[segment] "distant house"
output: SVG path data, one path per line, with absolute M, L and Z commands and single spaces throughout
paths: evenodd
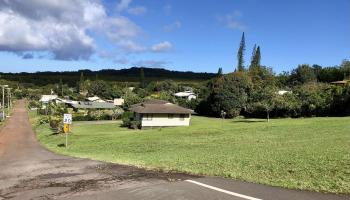
M 59 97 L 56 95 L 42 95 L 39 101 L 40 102 L 44 104 L 47 104 L 51 101 L 53 101 L 57 99 Z
M 122 106 L 124 104 L 125 100 L 122 98 L 115 98 L 113 101 L 114 105 L 117 106 Z
M 128 87 L 129 90 L 132 91 L 136 88 L 134 87 Z
M 76 104 L 79 102 L 77 101 L 66 99 L 57 98 L 56 100 L 55 100 L 57 104 L 66 104 L 67 105 Z
M 92 102 L 97 102 L 102 103 L 107 102 L 101 99 L 101 98 L 97 96 L 92 96 L 94 97 L 90 97 L 86 98 L 87 101 Z
M 113 103 L 101 102 L 93 102 L 81 101 L 76 102 L 78 103 L 74 103 L 70 104 L 71 107 L 75 109 L 98 109 L 102 110 L 109 109 L 114 109 L 115 107 Z
M 345 85 L 349 83 L 350 83 L 350 80 L 344 80 L 342 81 L 337 81 L 331 82 L 331 84 L 336 85 Z
M 131 107 L 131 111 L 133 111 L 136 119 L 137 120 L 141 121 L 141 127 L 160 127 L 181 126 L 189 126 L 191 117 L 192 110 L 187 109 L 179 106 L 166 101 L 158 100 L 150 100 L 139 104 L 136 104 Z
M 179 98 L 184 98 L 188 100 L 196 99 L 197 98 L 196 94 L 191 91 L 186 91 L 182 92 L 179 92 L 174 94 L 174 96 L 178 97 Z
M 292 93 L 292 91 L 282 90 L 280 90 L 276 93 L 280 95 L 288 94 Z

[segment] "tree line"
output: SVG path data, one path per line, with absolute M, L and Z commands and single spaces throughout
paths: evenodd
M 294 69 L 290 72 L 284 72 L 278 75 L 274 74 L 272 68 L 261 65 L 261 51 L 260 46 L 254 45 L 249 66 L 244 66 L 245 46 L 245 36 L 243 32 L 237 55 L 238 62 L 234 72 L 223 75 L 222 68 L 219 68 L 217 76 L 209 81 L 202 92 L 205 97 L 201 100 L 196 108 L 197 113 L 210 116 L 222 117 L 222 113 L 226 113 L 226 117 L 232 118 L 242 114 L 247 117 L 266 117 L 268 122 L 270 117 L 293 117 L 316 116 L 339 116 L 350 115 L 350 84 L 345 82 L 340 85 L 329 84 L 334 81 L 345 80 L 349 80 L 350 70 L 350 61 L 344 60 L 340 66 L 330 67 L 322 67 L 318 65 L 311 65 L 303 64 Z

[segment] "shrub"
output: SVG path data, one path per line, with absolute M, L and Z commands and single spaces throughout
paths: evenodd
M 31 100 L 30 102 L 29 100 L 28 107 L 29 109 L 34 108 L 40 108 L 41 107 L 39 102 L 37 101 Z
M 126 127 L 130 127 L 131 123 L 131 120 L 132 122 L 134 117 L 132 112 L 128 111 L 129 112 L 124 112 L 122 115 L 122 126 Z
M 122 125 L 123 127 L 127 127 L 133 129 L 137 129 L 141 127 L 141 122 L 139 120 L 135 120 L 134 117 L 133 113 L 128 111 L 129 112 L 124 112 L 122 116 L 122 121 L 123 121 Z
M 51 119 L 50 117 L 49 124 L 52 129 L 57 129 L 57 131 L 60 127 L 60 123 L 63 121 L 61 119 L 52 117 Z
M 89 115 L 73 115 L 72 118 L 73 121 L 91 121 L 96 120 L 93 116 Z
M 45 116 L 41 117 L 40 118 L 38 121 L 39 126 L 40 125 L 49 123 L 50 121 L 49 117 Z
M 134 129 L 139 129 L 141 126 L 141 122 L 137 120 L 134 120 L 130 122 L 129 128 Z

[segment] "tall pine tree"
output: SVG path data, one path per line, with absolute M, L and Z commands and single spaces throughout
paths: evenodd
M 244 59 L 245 43 L 245 35 L 243 31 L 242 36 L 239 48 L 237 55 L 238 65 L 237 67 L 238 71 L 244 71 Z
M 259 71 L 261 63 L 260 64 L 261 60 L 261 57 L 260 46 L 257 47 L 257 49 L 255 45 L 253 51 L 252 55 L 251 64 L 249 70 L 250 71 Z
M 251 62 L 249 68 L 250 71 L 251 69 L 251 68 L 254 64 L 254 60 L 257 48 L 257 46 L 255 43 L 252 51 Z
M 260 46 L 258 46 L 256 51 L 255 58 L 255 63 L 258 69 L 260 69 L 261 61 L 261 59 Z
M 219 67 L 217 74 L 218 78 L 219 77 L 223 75 L 223 71 L 221 67 Z

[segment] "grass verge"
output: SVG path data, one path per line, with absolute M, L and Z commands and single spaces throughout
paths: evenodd
M 36 130 L 39 141 L 52 151 L 67 155 L 138 166 L 173 171 L 185 172 L 198 175 L 218 176 L 288 188 L 309 190 L 335 193 L 350 194 L 350 118 L 317 118 L 295 119 L 274 119 L 270 123 L 260 120 L 225 120 L 202 117 L 192 117 L 191 127 L 182 127 L 145 130 L 130 130 L 121 127 L 117 124 L 82 124 L 73 126 L 73 132 L 69 137 L 69 148 L 61 147 L 65 140 L 64 135 L 54 133 L 45 125 L 37 126 Z M 30 118 L 35 119 L 32 113 Z

